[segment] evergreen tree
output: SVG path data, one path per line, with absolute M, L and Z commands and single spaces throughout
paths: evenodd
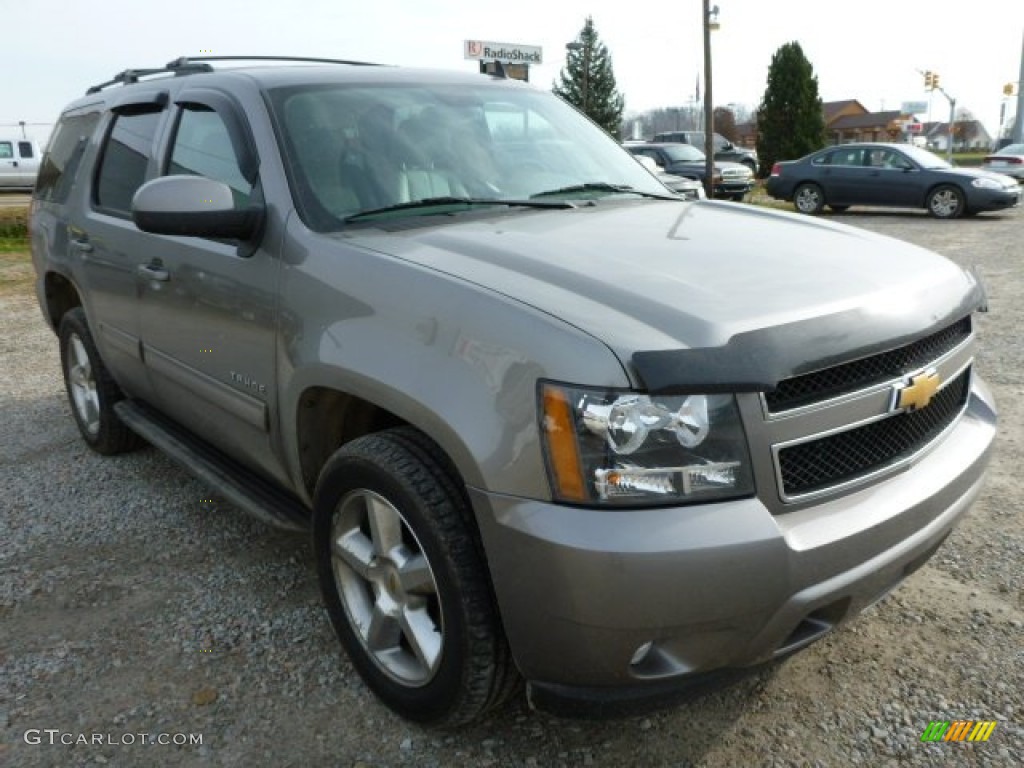
M 558 80 L 553 86 L 554 93 L 582 111 L 614 137 L 619 138 L 625 98 L 618 93 L 610 56 L 605 45 L 601 43 L 594 26 L 592 17 L 588 16 L 582 29 L 567 54 L 566 66 L 562 69 Z
M 761 164 L 761 175 L 766 177 L 775 161 L 797 159 L 825 145 L 825 125 L 817 78 L 799 43 L 791 42 L 780 47 L 773 56 L 769 70 L 766 90 L 758 110 L 757 122 L 758 128 L 757 149 Z

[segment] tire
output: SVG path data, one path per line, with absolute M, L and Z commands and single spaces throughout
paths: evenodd
M 473 721 L 506 700 L 518 687 L 519 679 L 501 626 L 471 511 L 450 464 L 432 441 L 414 430 L 401 428 L 364 436 L 344 445 L 326 462 L 314 495 L 313 540 L 319 581 L 327 612 L 336 633 L 360 676 L 385 704 L 405 718 L 425 724 L 450 727 Z
M 936 218 L 943 219 L 950 219 L 957 218 L 963 215 L 965 210 L 965 200 L 964 193 L 958 187 L 951 185 L 940 185 L 930 192 L 927 198 L 926 204 L 929 214 Z
M 63 314 L 58 331 L 62 371 L 72 413 L 82 437 L 92 450 L 103 455 L 114 455 L 132 450 L 144 444 L 143 440 L 126 426 L 114 412 L 113 407 L 124 396 L 104 365 L 93 340 L 84 311 L 81 307 L 76 307 Z
M 830 204 L 829 207 L 833 212 L 840 213 L 844 212 L 848 210 L 850 206 L 846 205 L 834 205 Z
M 799 212 L 807 214 L 815 214 L 820 213 L 825 204 L 823 189 L 816 184 L 812 183 L 803 183 L 796 187 L 793 198 L 794 205 Z

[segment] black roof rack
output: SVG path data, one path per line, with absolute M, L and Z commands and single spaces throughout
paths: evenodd
M 90 87 L 85 93 L 93 94 L 113 85 L 124 85 L 137 83 L 141 78 L 158 74 L 171 74 L 178 76 L 215 71 L 209 62 L 216 61 L 283 61 L 317 63 L 328 63 L 358 66 L 381 66 L 371 62 L 322 58 L 278 56 L 254 55 L 256 56 L 222 56 L 180 57 L 168 63 L 165 67 L 159 68 L 127 69 L 116 75 L 110 80 Z

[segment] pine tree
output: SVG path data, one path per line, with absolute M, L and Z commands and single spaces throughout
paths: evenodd
M 817 78 L 799 43 L 794 41 L 779 48 L 773 56 L 769 70 L 766 90 L 758 110 L 757 124 L 758 128 L 757 149 L 761 164 L 761 175 L 767 175 L 775 161 L 797 159 L 825 145 L 825 125 Z
M 618 93 L 610 55 L 605 45 L 601 43 L 594 26 L 592 17 L 588 16 L 582 29 L 567 53 L 566 65 L 560 73 L 559 80 L 553 86 L 554 93 L 582 111 L 614 137 L 619 138 L 625 98 Z

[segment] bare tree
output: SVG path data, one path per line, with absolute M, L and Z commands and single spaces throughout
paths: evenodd
M 735 115 L 732 109 L 725 107 L 715 107 L 713 114 L 713 119 L 715 131 L 719 133 L 731 142 L 738 143 L 738 138 L 737 125 Z

